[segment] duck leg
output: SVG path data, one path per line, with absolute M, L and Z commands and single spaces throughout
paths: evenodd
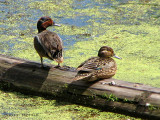
M 57 65 L 53 68 L 60 68 L 61 67 L 59 62 L 58 65 Z
M 41 57 L 40 56 L 41 63 L 41 67 L 44 68 L 43 62 L 43 58 Z
M 47 70 L 51 69 L 50 68 L 49 66 L 43 64 L 43 57 L 40 57 L 41 61 L 41 68 Z

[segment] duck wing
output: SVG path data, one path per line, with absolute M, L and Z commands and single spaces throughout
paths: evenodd
M 96 70 L 99 69 L 99 64 L 98 57 L 92 57 L 82 63 L 77 67 L 77 70 L 80 72 L 85 71 L 83 72 L 87 71 L 85 72 L 91 72 Z
M 45 30 L 47 31 L 43 32 L 42 32 L 38 34 L 39 35 L 34 38 L 39 40 L 38 41 L 43 48 L 48 58 L 52 59 L 56 59 L 63 56 L 62 55 L 63 46 L 61 38 L 55 33 L 50 31 Z

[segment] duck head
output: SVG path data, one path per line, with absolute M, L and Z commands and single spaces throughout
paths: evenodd
M 61 25 L 56 24 L 55 23 L 51 18 L 47 16 L 44 16 L 42 17 L 38 20 L 37 25 L 38 33 L 42 32 L 42 31 L 46 30 L 47 27 L 52 26 L 59 26 Z
M 102 58 L 107 58 L 114 57 L 120 59 L 122 59 L 120 57 L 116 56 L 112 48 L 107 46 L 103 46 L 99 49 L 98 56 Z

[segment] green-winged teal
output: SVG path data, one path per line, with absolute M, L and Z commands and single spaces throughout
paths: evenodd
M 44 16 L 39 19 L 37 23 L 38 35 L 34 37 L 34 46 L 36 50 L 40 57 L 41 61 L 41 66 L 44 67 L 43 64 L 43 57 L 45 57 L 51 60 L 55 60 L 58 64 L 58 67 L 63 61 L 63 55 L 62 57 L 63 46 L 61 38 L 55 33 L 50 31 L 46 30 L 47 27 L 52 26 L 61 26 L 57 24 L 55 24 L 55 23 L 50 17 L 46 16 Z
M 110 57 L 114 57 L 120 59 L 121 59 L 121 58 L 115 55 L 113 50 L 112 48 L 107 46 L 102 46 L 104 47 L 101 47 L 98 53 L 98 57 L 92 57 L 85 61 L 81 64 L 79 65 L 77 69 L 78 71 L 77 75 L 75 76 L 74 80 L 78 80 L 95 81 L 101 79 L 110 78 L 115 75 L 117 68 L 116 62 Z

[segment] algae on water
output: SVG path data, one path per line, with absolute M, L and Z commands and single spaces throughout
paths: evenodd
M 118 56 L 122 57 L 122 60 L 116 60 L 118 67 L 117 73 L 114 78 L 122 80 L 147 84 L 158 87 L 160 87 L 159 78 L 160 80 L 160 58 L 159 54 L 160 48 L 160 4 L 160 0 L 60 0 L 26 0 L 28 1 L 20 0 L 8 0 L 0 2 L 1 17 L 0 22 L 1 34 L 0 47 L 0 53 L 30 60 L 39 61 L 40 63 L 40 59 L 33 46 L 33 37 L 37 34 L 36 23 L 41 16 L 50 16 L 56 23 L 61 24 L 61 27 L 51 27 L 47 29 L 58 33 L 63 40 L 64 44 L 64 57 L 65 59 L 63 65 L 68 65 L 72 67 L 76 67 L 85 60 L 92 56 L 96 56 L 100 47 L 106 45 L 112 47 Z M 62 103 L 55 100 L 46 100 L 40 97 L 32 97 L 16 93 L 9 93 L 0 91 L 0 107 L 2 119 L 11 119 L 9 118 L 20 119 L 24 118 L 29 119 L 33 119 L 37 118 L 40 119 L 44 118 L 53 119 L 75 119 L 77 118 L 82 119 L 102 120 L 111 119 L 119 120 L 130 119 L 137 119 L 127 116 L 108 112 L 104 112 L 94 109 L 75 105 L 71 105 L 68 103 Z M 55 62 L 45 59 L 46 64 L 47 63 L 57 64 Z
M 149 84 L 153 86 L 160 87 L 160 83 L 158 82 L 160 78 L 160 67 L 160 56 L 158 55 L 160 48 L 160 40 L 159 36 L 160 32 L 159 28 L 160 20 L 160 0 L 125 0 L 121 1 L 115 0 L 109 1 L 97 0 L 89 1 L 85 0 L 81 1 L 74 0 L 64 1 L 66 0 L 59 1 L 45 0 L 33 1 L 35 0 L 23 1 L 13 1 L 9 0 L 6 2 L 1 2 L 2 20 L 1 18 L 0 24 L 2 29 L 0 46 L 1 48 L 0 53 L 31 60 L 40 61 L 39 57 L 34 49 L 33 44 L 33 37 L 37 34 L 36 25 L 37 20 L 42 16 L 50 16 L 57 23 L 61 24 L 61 27 L 50 27 L 49 30 L 54 31 L 63 39 L 64 45 L 64 56 L 65 60 L 63 65 L 68 65 L 73 67 L 77 67 L 80 63 L 92 56 L 97 56 L 97 53 L 100 47 L 106 45 L 112 47 L 117 55 L 123 58 L 122 60 L 116 60 L 118 65 L 118 70 L 116 75 L 114 78 L 128 81 Z M 54 64 L 56 63 L 46 59 L 45 61 Z M 21 3 L 21 6 L 18 5 Z

